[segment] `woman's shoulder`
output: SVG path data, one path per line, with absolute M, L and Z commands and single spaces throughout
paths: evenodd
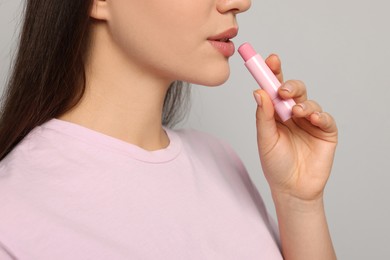
M 42 129 L 39 125 L 32 130 L 0 161 L 0 175 L 2 178 L 4 174 L 12 172 L 16 170 L 19 171 L 21 170 L 26 171 L 32 170 L 34 167 L 31 163 L 36 158 L 48 159 L 48 155 L 52 154 L 52 150 L 45 155 L 45 151 L 44 147 L 50 146 L 50 142 L 44 133 L 46 129 Z
M 195 154 L 195 153 L 203 157 L 211 156 L 216 159 L 227 161 L 228 160 L 232 163 L 241 168 L 245 168 L 244 167 L 241 160 L 238 155 L 228 141 L 222 138 L 211 133 L 191 128 L 186 128 L 173 131 L 178 134 L 183 143 L 183 147 L 192 153 Z
M 181 128 L 183 129 L 172 130 L 181 138 L 184 145 L 189 145 L 196 148 L 215 149 L 223 149 L 221 150 L 227 149 L 231 150 L 232 149 L 228 142 L 220 137 L 217 136 L 210 133 L 192 128 Z
M 44 169 L 57 169 L 63 166 L 64 159 L 74 155 L 74 153 L 82 148 L 82 143 L 75 138 L 71 136 L 65 131 L 62 130 L 63 126 L 57 125 L 55 120 L 49 120 L 47 122 L 35 127 L 0 161 L 0 176 L 6 173 L 17 172 L 26 174 L 30 172 L 42 171 Z

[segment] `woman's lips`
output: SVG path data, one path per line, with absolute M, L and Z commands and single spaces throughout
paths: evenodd
M 237 35 L 238 31 L 238 28 L 234 27 L 223 32 L 208 38 L 207 40 L 221 53 L 226 57 L 230 57 L 234 54 L 235 50 L 235 48 L 234 43 L 229 40 L 233 38 Z
M 234 43 L 229 40 L 225 42 L 224 41 L 210 40 L 209 41 L 211 44 L 213 46 L 221 53 L 226 57 L 231 57 L 235 52 L 235 48 Z

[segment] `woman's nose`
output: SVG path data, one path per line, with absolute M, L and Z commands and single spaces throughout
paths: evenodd
M 217 8 L 220 13 L 232 12 L 235 14 L 247 11 L 250 8 L 251 4 L 251 0 L 217 0 Z

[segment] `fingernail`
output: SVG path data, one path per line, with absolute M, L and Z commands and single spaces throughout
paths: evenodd
M 256 103 L 259 104 L 257 105 L 261 107 L 262 105 L 262 101 L 261 97 L 257 92 L 253 92 L 255 100 L 256 100 Z
M 285 83 L 281 88 L 281 89 L 290 93 L 291 93 L 293 88 L 291 84 L 287 83 Z
M 313 113 L 319 117 L 317 118 L 321 118 L 321 113 L 319 112 L 315 112 Z
M 303 109 L 301 110 L 304 110 L 306 109 L 306 105 L 304 103 L 300 103 L 296 105 L 299 106 Z

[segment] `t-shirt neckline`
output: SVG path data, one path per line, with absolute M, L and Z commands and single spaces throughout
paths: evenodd
M 138 146 L 121 140 L 102 133 L 74 123 L 54 118 L 53 118 L 40 126 L 40 128 L 53 130 L 87 143 L 104 149 L 114 150 L 137 160 L 149 163 L 162 163 L 170 161 L 176 158 L 180 153 L 182 146 L 181 140 L 177 133 L 167 127 L 163 127 L 170 141 L 169 145 L 165 148 L 153 151 L 146 150 Z

